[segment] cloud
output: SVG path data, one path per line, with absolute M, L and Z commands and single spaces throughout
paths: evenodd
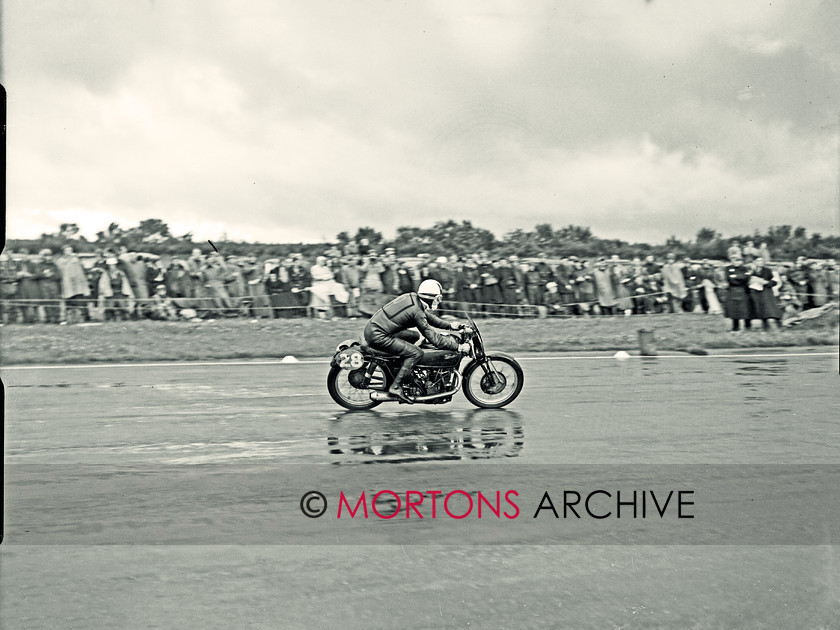
M 167 220 L 175 232 L 263 241 L 318 240 L 368 224 L 390 234 L 400 225 L 430 225 L 434 220 L 468 219 L 497 233 L 541 223 L 587 225 L 598 235 L 639 240 L 690 237 L 703 225 L 738 234 L 780 223 L 798 223 L 824 233 L 836 230 L 836 103 L 838 99 L 838 43 L 822 32 L 821 19 L 837 13 L 833 6 L 811 2 L 676 3 L 552 2 L 305 3 L 254 1 L 246 9 L 234 2 L 138 2 L 126 7 L 109 2 L 27 4 L 16 0 L 5 6 L 4 58 L 9 99 L 8 183 L 9 235 L 35 236 L 65 215 L 101 230 L 115 216 L 123 226 L 151 217 Z

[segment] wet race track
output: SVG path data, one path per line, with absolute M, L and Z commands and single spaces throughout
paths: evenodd
M 748 511 L 738 504 L 761 484 L 783 489 L 789 497 L 825 490 L 811 485 L 815 473 L 833 476 L 840 461 L 840 404 L 837 351 L 803 350 L 619 360 L 603 356 L 521 356 L 526 382 L 521 397 L 505 410 L 476 410 L 460 394 L 448 405 L 407 407 L 386 403 L 369 412 L 345 413 L 326 394 L 326 362 L 241 362 L 142 366 L 5 368 L 5 543 L 0 548 L 0 606 L 3 628 L 80 627 L 484 627 L 661 628 L 840 627 L 840 575 L 832 526 L 822 518 L 796 523 L 771 502 L 759 509 L 760 521 L 736 520 Z M 529 486 L 553 491 L 565 475 L 579 489 L 610 488 L 631 477 L 644 487 L 694 487 L 694 531 L 674 519 L 658 524 L 585 518 L 560 531 L 549 518 L 532 519 L 541 495 L 528 495 Z M 520 519 L 429 519 L 428 501 L 406 519 L 405 491 L 519 488 Z M 357 496 L 388 488 L 396 491 L 377 505 L 387 516 L 399 508 L 398 518 L 335 519 L 341 490 Z M 311 489 L 321 491 L 331 506 L 322 519 L 304 517 L 300 497 Z M 832 517 L 838 502 L 833 483 L 818 504 Z M 463 514 L 471 504 L 452 502 L 453 513 Z M 736 490 L 726 485 L 733 476 L 742 481 Z

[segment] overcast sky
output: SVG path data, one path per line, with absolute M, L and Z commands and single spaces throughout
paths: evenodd
M 442 219 L 469 220 L 498 234 L 542 223 L 589 226 L 597 236 L 660 243 L 672 235 L 691 240 L 703 226 L 732 235 L 784 224 L 803 225 L 811 232 L 838 235 L 838 117 L 840 113 L 840 3 L 836 0 L 408 0 L 230 0 L 3 0 L 3 82 L 8 92 L 7 236 L 32 237 L 75 221 L 89 238 L 113 220 L 127 228 L 146 218 L 163 218 L 177 235 L 190 231 L 198 238 L 286 242 L 332 240 L 338 232 L 369 225 L 392 237 L 398 225 L 428 227 Z

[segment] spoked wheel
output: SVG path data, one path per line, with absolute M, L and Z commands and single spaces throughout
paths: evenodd
M 370 398 L 371 391 L 380 391 L 384 389 L 385 381 L 385 374 L 378 365 L 371 378 L 367 388 L 360 388 L 361 381 L 364 376 L 364 368 L 352 371 L 335 367 L 330 370 L 327 379 L 327 385 L 329 393 L 333 400 L 341 406 L 351 410 L 365 410 L 378 406 L 382 401 L 375 401 Z
M 500 408 L 512 402 L 521 392 L 524 382 L 524 376 L 521 368 L 517 362 L 512 358 L 497 356 L 488 356 L 493 368 L 486 372 L 479 363 L 472 364 L 464 375 L 463 390 L 466 397 L 472 404 L 484 408 Z

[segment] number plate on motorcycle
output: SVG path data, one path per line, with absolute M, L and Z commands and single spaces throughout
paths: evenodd
M 339 367 L 343 369 L 352 370 L 360 368 L 364 365 L 364 360 L 361 352 L 354 348 L 349 348 L 342 351 L 336 355 L 336 362 Z

